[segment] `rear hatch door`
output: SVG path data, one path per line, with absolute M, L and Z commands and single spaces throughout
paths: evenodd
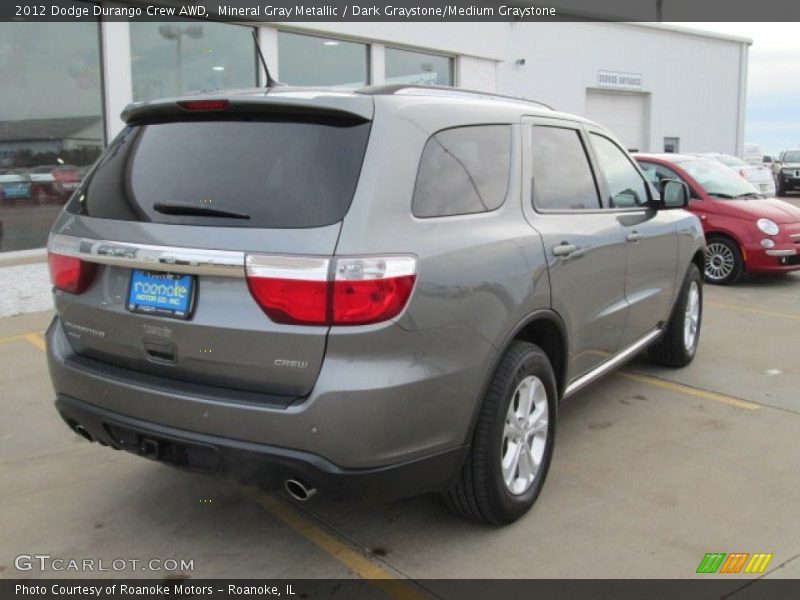
M 96 266 L 91 284 L 80 294 L 56 291 L 56 306 L 72 347 L 81 356 L 141 372 L 191 382 L 276 395 L 303 396 L 313 388 L 325 353 L 327 326 L 280 324 L 268 318 L 249 291 L 245 270 L 246 255 L 256 254 L 328 257 L 334 254 L 341 223 L 354 195 L 369 136 L 368 98 L 359 98 L 359 111 L 306 109 L 278 104 L 254 111 L 243 108 L 194 112 L 155 106 L 129 116 L 130 124 L 107 150 L 55 224 L 50 246 L 51 252 L 75 256 Z

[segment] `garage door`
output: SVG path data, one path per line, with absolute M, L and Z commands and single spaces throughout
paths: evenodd
M 585 116 L 607 128 L 622 141 L 626 148 L 647 151 L 647 144 L 646 133 L 648 129 L 647 114 L 647 94 L 612 92 L 587 89 Z

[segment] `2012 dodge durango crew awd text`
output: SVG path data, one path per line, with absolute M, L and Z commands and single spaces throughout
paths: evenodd
M 527 512 L 542 488 L 553 450 L 559 402 L 644 349 L 660 364 L 679 367 L 691 362 L 698 344 L 702 312 L 703 233 L 697 218 L 682 210 L 688 194 L 684 183 L 664 180 L 656 191 L 608 130 L 531 102 L 463 91 L 389 86 L 349 92 L 288 87 L 194 96 L 130 105 L 122 115 L 127 125 L 100 158 L 54 224 L 48 249 L 57 315 L 47 331 L 48 359 L 59 411 L 68 425 L 85 438 L 172 464 L 267 485 L 283 485 L 298 499 L 318 490 L 331 496 L 395 497 L 440 490 L 457 513 L 495 524 L 509 523 Z

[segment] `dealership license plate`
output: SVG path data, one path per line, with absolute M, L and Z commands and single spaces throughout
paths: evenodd
M 138 270 L 133 270 L 131 276 L 129 294 L 127 306 L 129 311 L 183 319 L 189 318 L 191 312 L 195 290 L 195 279 L 193 275 L 188 275 Z

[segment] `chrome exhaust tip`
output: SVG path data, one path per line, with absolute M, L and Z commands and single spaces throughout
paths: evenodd
M 310 486 L 299 480 L 293 479 L 289 479 L 284 482 L 284 489 L 290 497 L 298 501 L 303 502 L 307 501 L 316 494 L 316 488 Z
M 94 441 L 91 435 L 83 426 L 79 425 L 75 425 L 73 429 L 76 433 L 90 442 Z

